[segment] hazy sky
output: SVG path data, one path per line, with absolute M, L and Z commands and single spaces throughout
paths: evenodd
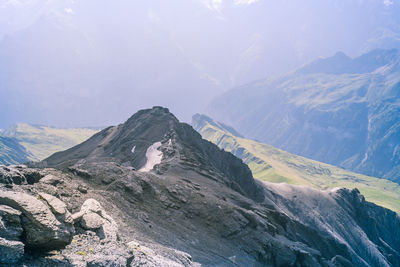
M 353 57 L 374 48 L 400 47 L 400 6 L 398 1 L 390 0 L 225 0 L 148 0 L 144 1 L 120 0 L 0 0 L 0 129 L 17 122 L 26 122 L 60 126 L 101 126 L 120 123 L 139 109 L 159 105 L 168 106 L 180 119 L 188 121 L 193 113 L 201 112 L 212 98 L 234 86 L 289 71 L 320 56 L 327 57 L 340 50 Z

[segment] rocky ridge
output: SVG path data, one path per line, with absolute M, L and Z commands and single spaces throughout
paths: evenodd
M 1 179 L 0 191 L 2 221 L 7 219 L 6 231 L 0 231 L 2 239 L 6 240 L 8 245 L 0 245 L 1 253 L 11 247 L 19 258 L 19 264 L 27 266 L 44 266 L 53 264 L 59 266 L 193 266 L 197 265 L 214 266 L 396 266 L 400 264 L 399 218 L 396 213 L 367 202 L 357 190 L 341 189 L 322 191 L 288 185 L 260 184 L 253 179 L 247 166 L 240 160 L 205 140 L 189 126 L 179 122 L 167 109 L 157 107 L 138 112 L 123 124 L 105 129 L 80 145 L 63 152 L 57 153 L 38 165 L 29 167 L 7 167 L 6 174 L 17 168 L 20 174 L 25 177 L 25 172 L 37 171 L 41 178 L 33 183 L 23 182 L 16 184 L 10 179 Z M 150 171 L 139 171 L 149 160 L 149 148 L 160 141 L 158 149 L 162 154 L 161 162 L 154 165 Z M 47 246 L 30 246 L 36 231 L 46 231 L 43 237 L 56 244 L 56 250 Z M 22 199 L 34 199 L 44 216 L 36 220 L 35 213 Z M 55 223 L 53 227 L 48 227 L 49 220 Z M 1 257 L 2 261 L 10 261 L 5 257 Z

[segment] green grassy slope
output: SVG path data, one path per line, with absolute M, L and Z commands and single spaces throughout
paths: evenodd
M 56 128 L 43 126 L 39 126 L 23 123 L 15 125 L 0 133 L 4 137 L 12 138 L 18 141 L 26 150 L 29 153 L 28 160 L 41 160 L 46 158 L 55 152 L 65 150 L 86 140 L 98 131 L 98 130 L 87 128 Z
M 319 189 L 323 189 L 339 187 L 354 188 L 358 188 L 367 200 L 388 208 L 400 213 L 400 185 L 396 183 L 383 179 L 376 178 L 355 173 L 333 166 L 292 154 L 269 145 L 255 141 L 235 136 L 231 131 L 227 131 L 220 127 L 220 124 L 203 115 L 195 115 L 193 118 L 193 127 L 206 139 L 216 144 L 221 148 L 232 153 L 242 159 L 251 169 L 255 178 L 265 181 L 274 182 L 278 183 L 283 182 L 290 184 L 310 186 Z

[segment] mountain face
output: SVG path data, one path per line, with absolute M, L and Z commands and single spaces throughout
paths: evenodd
M 98 131 L 97 129 L 87 128 L 58 128 L 22 123 L 18 123 L 0 132 L 0 136 L 11 138 L 13 138 L 19 142 L 28 152 L 30 154 L 29 159 L 34 161 L 43 160 L 55 152 L 64 150 L 74 146 L 86 140 Z M 27 161 L 20 161 L 17 163 L 23 163 Z
M 398 266 L 400 262 L 400 219 L 396 213 L 366 201 L 358 190 L 340 189 L 321 191 L 304 187 L 281 184 L 263 184 L 254 180 L 248 167 L 239 159 L 202 138 L 191 126 L 179 122 L 166 108 L 154 107 L 137 113 L 120 125 L 104 129 L 83 143 L 68 150 L 56 153 L 34 167 L 14 166 L 4 168 L 1 173 L 0 214 L 6 226 L 5 232 L 1 232 L 0 253 L 7 249 L 18 256 L 6 261 L 64 266 L 142 266 L 227 266 Z M 57 245 L 58 250 L 45 254 L 52 244 Z M 36 179 L 24 182 L 35 173 Z M 20 177 L 17 185 L 11 178 Z M 23 230 L 27 233 L 25 238 L 20 237 Z M 28 248 L 24 255 L 23 246 Z M 34 254 L 31 249 L 36 246 Z
M 399 173 L 400 156 L 399 152 L 400 130 L 400 104 L 399 100 L 400 70 L 400 56 L 398 50 L 375 50 L 352 60 L 341 53 L 326 59 L 320 59 L 294 72 L 279 78 L 255 82 L 229 91 L 212 102 L 209 107 L 209 114 L 216 119 L 233 126 L 246 137 L 264 142 L 296 154 L 365 174 L 400 182 Z
M 31 154 L 28 152 L 26 150 L 17 140 L 13 138 L 9 138 L 0 136 L 0 164 L 6 165 L 7 164 L 16 164 L 26 162 L 28 161 Z
M 285 151 L 263 143 L 241 137 L 233 128 L 218 122 L 205 115 L 195 114 L 192 120 L 192 126 L 201 134 L 203 138 L 217 145 L 222 149 L 231 153 L 240 158 L 248 165 L 252 172 L 254 177 L 262 181 L 300 185 L 322 190 L 330 188 L 343 187 L 352 189 L 357 188 L 364 195 L 367 200 L 390 209 L 398 213 L 400 212 L 400 185 L 385 179 L 375 178 L 352 172 L 330 165 L 292 154 Z
M 10 164 L 16 164 L 25 163 L 29 161 L 35 161 L 42 160 L 55 152 L 64 150 L 84 141 L 98 131 L 98 130 L 87 128 L 56 128 L 43 126 L 33 125 L 25 123 L 18 123 L 0 132 L 0 163 L 5 165 Z

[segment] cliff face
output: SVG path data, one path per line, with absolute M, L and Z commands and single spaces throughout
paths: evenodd
M 204 140 L 188 125 L 180 123 L 167 109 L 156 107 L 152 109 L 140 111 L 123 124 L 106 129 L 85 142 L 69 150 L 55 154 L 40 164 L 48 168 L 27 169 L 18 166 L 21 177 L 27 172 L 38 171 L 38 179 L 29 184 L 23 181 L 17 186 L 10 180 L 2 179 L 0 204 L 9 205 L 12 194 L 18 192 L 45 204 L 43 211 L 51 217 L 52 212 L 61 225 L 67 220 L 69 233 L 58 253 L 57 262 L 75 266 L 79 263 L 100 266 L 100 259 L 107 259 L 109 263 L 136 266 L 143 262 L 153 266 L 167 265 L 192 266 L 198 263 L 207 266 L 350 266 L 369 266 L 377 263 L 381 266 L 397 266 L 400 262 L 398 232 L 400 221 L 396 214 L 388 210 L 366 202 L 358 191 L 339 190 L 321 191 L 300 187 L 278 184 L 261 184 L 254 181 L 247 166 L 231 154 Z M 56 259 L 44 253 L 47 248 L 42 248 L 34 254 L 27 250 L 19 261 L 27 263 L 37 260 L 48 263 Z M 13 204 L 12 208 L 24 218 L 33 219 L 28 210 Z M 59 207 L 65 202 L 64 218 L 50 203 Z M 21 228 L 31 227 L 28 220 L 22 219 Z M 16 236 L 16 241 L 28 246 L 26 239 Z M 108 248 L 117 248 L 113 258 Z M 49 195 L 59 200 L 50 199 Z M 86 257 L 75 257 L 82 254 Z

